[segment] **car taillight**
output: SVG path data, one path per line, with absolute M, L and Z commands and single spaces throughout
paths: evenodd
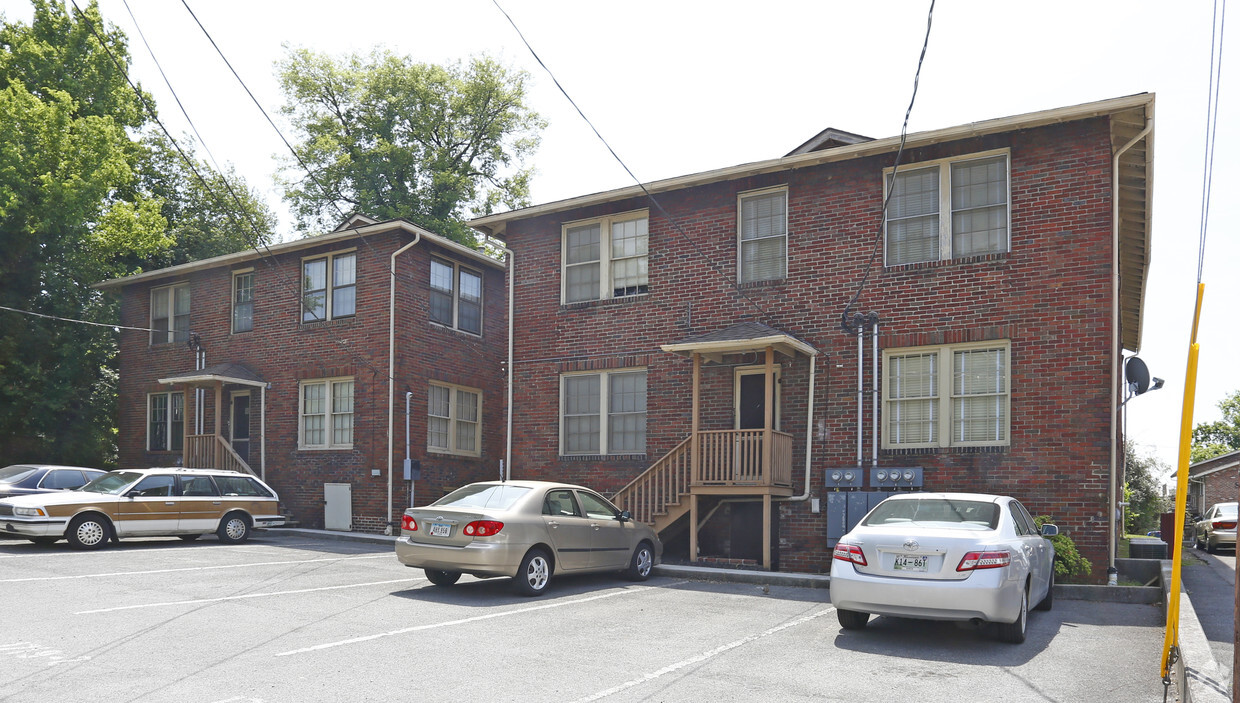
M 1011 564 L 1011 554 L 1007 551 L 992 551 L 978 552 L 967 552 L 957 567 L 958 572 L 1005 567 Z
M 491 520 L 477 520 L 467 524 L 463 530 L 464 534 L 472 536 L 492 536 L 499 533 L 503 528 L 505 523 Z
M 407 515 L 403 515 L 401 524 L 402 530 L 411 531 L 418 531 L 418 526 L 416 520 L 411 516 Z
M 868 565 L 860 546 L 845 544 L 837 544 L 832 555 L 836 559 L 864 566 Z
M 1217 530 L 1229 530 L 1236 529 L 1237 521 L 1216 521 L 1212 522 L 1213 528 Z

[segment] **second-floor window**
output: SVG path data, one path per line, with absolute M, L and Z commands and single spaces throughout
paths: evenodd
M 153 289 L 151 293 L 151 344 L 181 343 L 187 341 L 190 328 L 190 289 L 188 283 Z
M 348 252 L 303 260 L 302 313 L 303 322 L 312 322 L 354 316 L 356 311 L 356 252 Z
M 307 381 L 301 383 L 300 424 L 300 449 L 348 449 L 352 447 L 354 426 L 354 381 L 350 378 L 338 378 Z
M 482 331 L 482 277 L 480 273 L 444 260 L 431 259 L 429 315 L 432 322 L 480 335 Z
M 883 405 L 883 447 L 888 448 L 922 448 L 964 446 L 1005 446 L 1009 444 L 1010 410 L 1010 393 L 1009 344 L 1005 340 L 995 342 L 889 350 L 884 352 Z
M 774 190 L 768 190 L 739 194 L 738 199 L 739 259 L 739 277 L 741 283 L 784 279 L 787 274 L 787 189 L 781 188 Z
M 476 389 L 433 383 L 429 386 L 428 403 L 428 449 L 433 452 L 479 456 L 480 450 L 481 393 Z
M 648 211 L 643 210 L 564 225 L 562 240 L 563 272 L 562 300 L 565 304 L 646 294 L 649 290 L 648 261 Z
M 181 451 L 183 447 L 184 431 L 184 394 L 180 392 L 148 394 L 148 418 L 147 447 L 148 451 Z
M 232 329 L 233 333 L 245 332 L 253 330 L 253 297 L 254 275 L 252 271 L 234 273 L 233 279 L 232 304 Z
M 646 370 L 623 370 L 588 374 L 569 374 L 561 377 L 561 455 L 645 454 L 647 375 Z
M 886 227 L 886 265 L 890 266 L 1005 252 L 1009 250 L 1009 159 L 1007 151 L 938 161 L 928 165 L 918 164 L 898 169 L 893 182 L 888 169 L 885 179 L 892 190 L 888 204 Z

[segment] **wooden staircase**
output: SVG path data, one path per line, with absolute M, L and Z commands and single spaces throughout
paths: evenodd
M 231 445 L 218 434 L 206 434 L 202 435 L 188 435 L 182 462 L 186 468 L 204 468 L 230 470 L 257 476 L 256 472 L 233 449 Z
M 614 495 L 613 502 L 622 509 L 630 511 L 635 520 L 651 525 L 658 534 L 691 510 L 689 501 L 692 467 L 691 457 L 692 435 L 684 440 L 644 472 Z

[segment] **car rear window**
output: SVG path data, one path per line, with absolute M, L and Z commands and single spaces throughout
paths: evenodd
M 13 484 L 17 483 L 31 475 L 37 468 L 32 466 L 18 465 L 12 465 L 0 469 L 0 484 Z
M 996 529 L 1000 515 L 1000 508 L 996 503 L 990 502 L 937 498 L 888 500 L 879 504 L 862 522 L 868 526 L 914 523 L 961 529 Z
M 1217 507 L 1219 516 L 1233 518 L 1237 517 L 1238 513 L 1238 504 L 1219 504 Z
M 467 508 L 484 508 L 502 510 L 508 509 L 531 490 L 530 488 L 510 485 L 483 484 L 466 486 L 459 489 L 436 501 L 431 505 Z
M 215 476 L 214 479 L 222 495 L 227 496 L 270 497 L 270 493 L 260 484 L 247 476 Z

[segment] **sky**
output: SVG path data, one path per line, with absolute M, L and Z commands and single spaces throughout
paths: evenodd
M 880 138 L 898 135 L 911 94 L 930 1 L 814 2 L 500 0 L 547 66 L 638 178 L 650 181 L 781 156 L 827 126 Z M 1036 3 L 940 0 L 934 8 L 932 31 L 908 128 L 910 133 L 1145 92 L 1156 94 L 1152 260 L 1147 285 L 1139 355 L 1166 386 L 1129 401 L 1126 425 L 1140 452 L 1175 468 L 1185 391 L 1185 375 L 1197 279 L 1214 3 L 1197 0 L 1178 2 L 1043 0 Z M 632 181 L 538 65 L 492 0 L 322 2 L 317 0 L 128 0 L 100 0 L 103 18 L 129 35 L 134 78 L 155 97 L 162 118 L 176 136 L 190 130 L 139 36 L 139 27 L 214 158 L 231 164 L 279 213 L 281 239 L 299 237 L 273 176 L 288 151 L 186 10 L 187 3 L 290 142 L 295 136 L 277 112 L 283 101 L 273 67 L 291 46 L 337 55 L 383 48 L 425 62 L 450 63 L 485 53 L 531 75 L 529 104 L 549 122 L 531 163 L 537 171 L 531 187 L 534 204 L 632 185 Z M 1240 61 L 1240 38 L 1234 28 L 1224 42 L 1208 233 L 1202 277 L 1205 287 L 1193 423 L 1220 419 L 1219 401 L 1240 387 L 1239 329 L 1233 312 L 1240 301 L 1240 188 L 1237 81 L 1226 63 Z M 29 21 L 31 9 L 23 0 L 0 0 L 6 21 Z

